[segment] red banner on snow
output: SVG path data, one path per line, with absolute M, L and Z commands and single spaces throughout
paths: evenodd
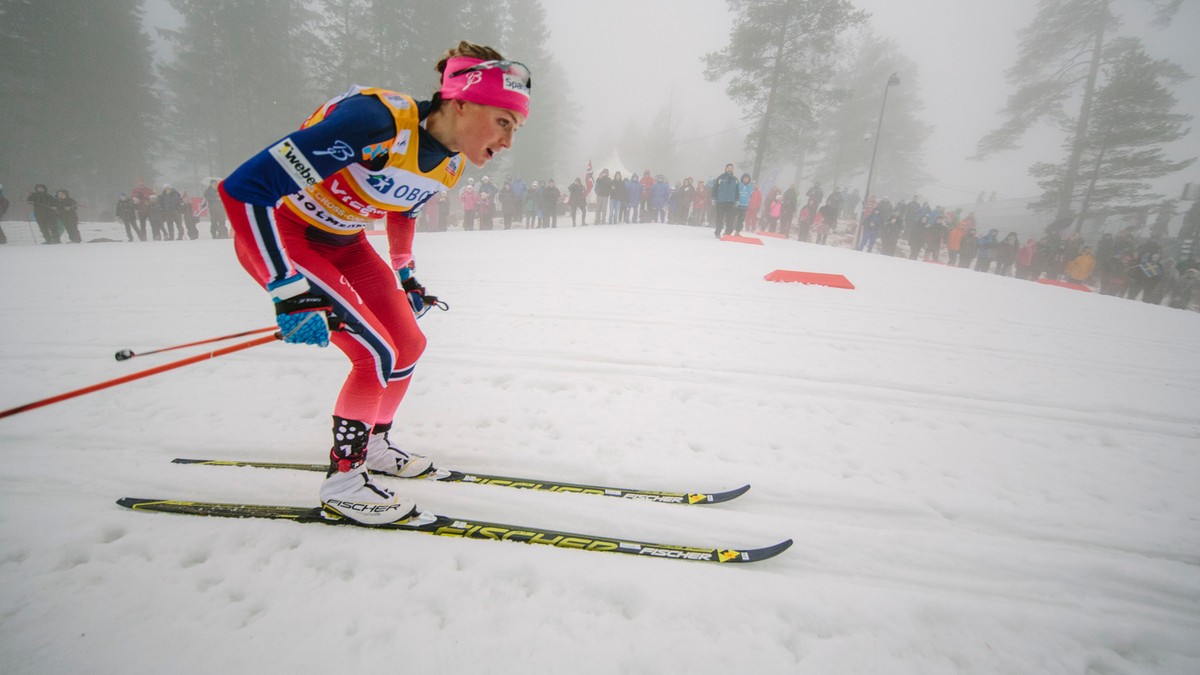
M 764 276 L 765 280 L 776 282 L 790 282 L 826 286 L 834 288 L 854 289 L 855 287 L 845 276 L 837 274 L 818 273 L 789 270 L 776 270 Z
M 1057 286 L 1085 292 L 1092 292 L 1092 289 L 1086 285 L 1077 283 L 1043 278 L 1038 279 L 1038 283 Z

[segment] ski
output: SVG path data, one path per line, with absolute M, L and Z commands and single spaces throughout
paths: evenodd
M 744 494 L 750 489 L 749 485 L 727 491 L 703 493 L 693 493 L 622 488 L 588 484 L 573 483 L 500 475 L 485 474 L 446 469 L 437 469 L 418 478 L 447 483 L 467 483 L 498 486 L 539 491 L 590 494 L 627 499 L 687 505 L 713 504 L 730 501 Z M 324 472 L 329 468 L 323 464 L 262 462 L 252 461 L 175 458 L 173 463 L 212 466 L 225 466 Z
M 121 506 L 139 511 L 151 511 L 212 517 L 273 519 L 332 525 L 347 525 L 376 530 L 402 530 L 448 537 L 519 542 L 564 548 L 713 563 L 751 563 L 775 557 L 789 548 L 794 543 L 790 539 L 771 546 L 748 549 L 715 548 L 669 545 L 600 536 L 570 533 L 535 527 L 507 525 L 477 520 L 444 516 L 422 511 L 417 512 L 405 520 L 390 524 L 366 526 L 318 507 L 302 507 L 200 502 L 126 497 L 116 501 Z

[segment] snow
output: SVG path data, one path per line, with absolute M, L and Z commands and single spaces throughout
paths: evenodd
M 331 404 L 347 367 L 337 350 L 278 344 L 261 346 L 0 420 L 0 673 L 410 672 L 415 673 L 1200 673 L 1200 417 L 1200 314 L 956 269 L 771 238 L 759 246 L 716 242 L 708 229 L 645 225 L 418 235 L 418 276 L 452 308 L 421 319 L 430 343 L 392 437 L 453 468 L 648 488 L 718 490 L 753 483 L 752 491 L 728 505 L 688 507 L 467 485 L 400 482 L 421 506 L 446 514 L 669 543 L 745 547 L 797 540 L 782 557 L 750 566 L 718 566 L 412 534 L 131 512 L 113 504 L 122 496 L 313 505 L 321 474 L 172 465 L 177 456 L 320 462 L 326 455 Z M 147 350 L 271 324 L 270 303 L 237 265 L 228 241 L 0 247 L 7 319 L 0 324 L 1 410 L 184 357 L 194 349 L 115 362 L 117 349 Z M 845 274 L 856 290 L 763 281 L 775 269 Z

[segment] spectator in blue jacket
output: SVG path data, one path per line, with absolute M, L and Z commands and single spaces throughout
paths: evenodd
M 626 222 L 632 223 L 639 222 L 639 207 L 643 191 L 643 187 L 639 181 L 636 173 L 631 173 L 626 182 Z
M 522 178 L 518 176 L 510 180 L 511 187 L 518 201 L 519 202 L 523 202 L 526 192 L 528 188 Z
M 754 185 L 749 173 L 743 173 L 738 188 L 737 198 L 734 217 L 734 236 L 741 236 L 744 223 L 754 189 Z
M 653 222 L 667 222 L 667 204 L 671 194 L 671 189 L 664 176 L 660 174 L 656 176 L 654 184 L 650 187 L 649 202 L 650 210 Z
M 732 234 L 734 230 L 734 209 L 738 196 L 738 183 L 734 173 L 734 165 L 731 163 L 726 165 L 724 172 L 710 181 L 709 190 L 712 199 L 714 216 L 715 237 L 720 238 L 723 233 Z
M 997 229 L 990 229 L 988 233 L 978 238 L 977 245 L 977 259 L 975 267 L 976 271 L 989 272 L 992 262 L 995 258 L 996 254 L 996 249 L 999 243 Z

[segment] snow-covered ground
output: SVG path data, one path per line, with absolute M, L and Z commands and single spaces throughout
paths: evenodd
M 265 521 L 222 520 L 130 512 L 113 504 L 121 496 L 313 505 L 321 474 L 172 465 L 181 456 L 320 462 L 327 455 L 330 406 L 347 367 L 337 350 L 278 344 L 266 345 L 0 420 L 0 673 L 731 673 L 1197 673 L 1200 662 L 1200 314 L 923 263 L 767 238 L 762 246 L 715 242 L 708 230 L 661 224 L 532 231 L 420 234 L 416 243 L 419 278 L 452 307 L 421 319 L 430 343 L 392 437 L 454 468 L 663 489 L 754 488 L 731 504 L 694 508 L 466 485 L 399 483 L 426 508 L 446 514 L 683 544 L 755 547 L 794 537 L 796 545 L 777 559 L 750 566 L 715 566 L 500 543 Z M 0 247 L 5 317 L 0 324 L 1 410 L 186 356 L 186 351 L 115 362 L 117 349 L 140 351 L 271 324 L 270 303 L 236 264 L 229 241 Z M 857 290 L 765 282 L 776 268 L 845 274 Z

